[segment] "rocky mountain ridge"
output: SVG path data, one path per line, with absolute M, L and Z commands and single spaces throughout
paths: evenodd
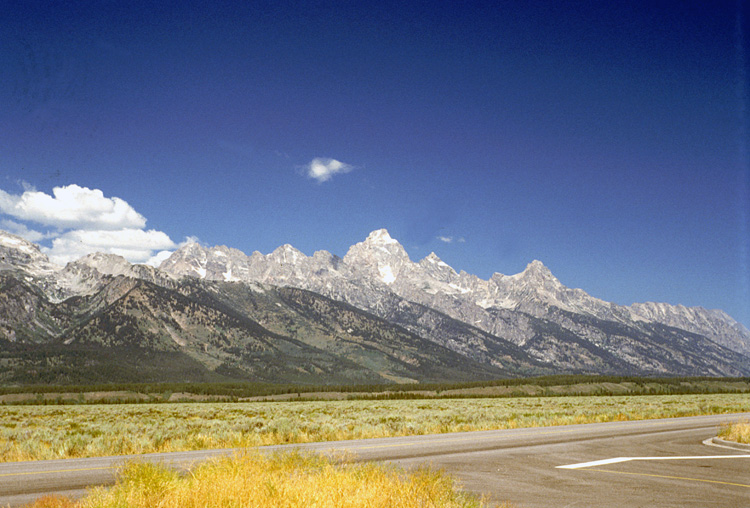
M 549 315 L 549 309 L 554 308 L 622 323 L 655 322 L 703 335 L 738 352 L 750 355 L 750 332 L 722 311 L 650 302 L 621 306 L 592 297 L 582 290 L 569 288 L 560 283 L 542 262 L 534 260 L 520 274 L 508 275 L 495 273 L 488 281 L 462 271 L 458 273 L 433 253 L 416 263 L 411 261 L 403 247 L 383 229 L 372 232 L 366 240 L 351 247 L 343 259 L 324 251 L 318 251 L 311 258 L 289 245 L 281 246 L 266 257 L 255 251 L 250 257 L 237 250 L 224 247 L 205 248 L 193 243 L 178 250 L 160 265 L 160 269 L 176 277 L 187 276 L 215 280 L 230 280 L 300 287 L 344 300 L 340 285 L 354 283 L 359 290 L 371 286 L 381 289 L 385 286 L 401 297 L 434 308 L 492 333 L 498 331 L 484 311 L 504 309 L 523 312 L 541 318 Z
M 254 251 L 250 256 L 226 246 L 209 247 L 188 242 L 156 268 L 128 263 L 123 257 L 95 253 L 62 267 L 53 266 L 36 245 L 0 231 L 0 277 L 6 281 L 0 289 L 0 310 L 8 313 L 0 322 L 0 340 L 43 343 L 66 342 L 73 345 L 81 334 L 92 337 L 93 343 L 110 343 L 123 326 L 107 331 L 79 327 L 108 312 L 118 316 L 107 322 L 129 322 L 132 328 L 129 347 L 138 345 L 137 337 L 156 336 L 149 347 L 166 347 L 165 351 L 184 352 L 207 368 L 234 372 L 241 378 L 270 376 L 248 368 L 232 341 L 245 341 L 240 330 L 224 346 L 206 326 L 194 333 L 185 315 L 179 320 L 160 311 L 146 312 L 120 302 L 134 287 L 146 284 L 159 290 L 145 291 L 145 309 L 163 308 L 163 299 L 192 298 L 195 315 L 219 316 L 201 307 L 205 305 L 255 323 L 274 336 L 299 341 L 319 350 L 330 376 L 341 351 L 348 351 L 349 372 L 367 369 L 348 378 L 404 381 L 430 379 L 437 371 L 425 367 L 431 358 L 455 379 L 461 375 L 446 366 L 467 363 L 480 377 L 559 372 L 578 372 L 647 375 L 750 375 L 750 331 L 721 311 L 653 303 L 620 306 L 591 297 L 582 290 L 565 287 L 540 261 L 532 261 L 523 272 L 513 275 L 494 274 L 487 280 L 452 268 L 433 253 L 418 262 L 412 262 L 402 245 L 384 230 L 378 230 L 350 248 L 343 259 L 323 250 L 308 256 L 287 244 L 266 255 Z M 378 319 L 384 328 L 395 327 L 421 344 L 417 349 L 441 348 L 418 360 L 422 370 L 407 369 L 380 337 L 355 348 L 340 335 L 352 333 L 328 322 L 315 332 L 307 324 L 312 314 L 322 322 L 341 315 L 341 304 L 364 320 Z M 304 305 L 282 318 L 276 310 L 292 305 L 281 296 L 294 289 Z M 287 380 L 300 356 L 272 350 L 286 359 L 277 374 Z M 278 300 L 261 315 L 256 311 L 272 293 Z M 322 307 L 329 309 L 327 318 L 313 309 Z M 315 369 L 310 367 L 302 377 L 314 377 Z M 363 352 L 368 348 L 378 358 L 377 362 Z M 206 342 L 183 337 L 214 337 Z

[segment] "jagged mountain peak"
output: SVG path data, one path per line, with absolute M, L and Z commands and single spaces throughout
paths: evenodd
M 443 261 L 432 251 L 430 254 L 418 262 L 418 264 L 422 271 L 428 275 L 442 282 L 449 282 L 458 276 L 457 272 L 449 265 Z
M 366 239 L 364 243 L 373 244 L 383 245 L 392 244 L 398 244 L 398 241 L 392 238 L 389 233 L 385 228 L 383 228 L 371 232 Z
M 306 257 L 304 253 L 289 244 L 284 244 L 276 249 L 266 257 L 267 259 L 285 264 L 289 263 L 293 264 Z
M 181 252 L 194 254 L 197 253 L 205 254 L 208 248 L 202 245 L 197 241 L 189 241 L 182 245 L 176 252 Z
M 671 326 L 686 329 L 700 333 L 719 343 L 744 354 L 750 356 L 750 330 L 721 310 L 715 309 L 708 310 L 701 307 L 687 307 L 681 304 L 675 305 L 653 302 L 646 302 L 642 303 L 635 303 L 627 307 L 632 318 L 661 323 Z
M 42 249 L 13 235 L 0 233 L 0 255 L 16 256 L 0 266 L 0 279 L 14 281 L 0 297 L 0 316 L 17 316 L 11 325 L 0 323 L 0 339 L 27 336 L 56 338 L 79 319 L 75 312 L 97 312 L 110 305 L 141 280 L 162 288 L 149 308 L 170 346 L 190 343 L 192 328 L 183 326 L 196 311 L 202 320 L 222 311 L 196 299 L 191 306 L 163 307 L 169 299 L 158 297 L 175 290 L 183 296 L 206 290 L 240 313 L 250 312 L 242 322 L 259 318 L 276 333 L 287 334 L 291 309 L 283 303 L 294 295 L 315 300 L 316 319 L 328 319 L 315 293 L 375 315 L 460 354 L 495 366 L 527 354 L 545 368 L 608 373 L 619 372 L 718 375 L 746 375 L 750 370 L 750 342 L 750 332 L 722 312 L 678 305 L 646 303 L 623 307 L 593 298 L 581 290 L 564 287 L 541 261 L 532 261 L 522 272 L 508 276 L 496 273 L 488 281 L 462 271 L 457 273 L 433 252 L 414 264 L 400 243 L 380 229 L 350 248 L 344 260 L 322 250 L 309 257 L 287 243 L 266 256 L 256 251 L 251 256 L 224 246 L 208 247 L 195 242 L 185 243 L 156 269 L 143 265 L 132 265 L 117 255 L 91 254 L 59 270 L 36 276 L 31 268 L 47 261 Z M 300 327 L 299 340 L 337 337 L 340 330 L 357 331 L 348 316 L 338 329 Z M 216 345 L 205 343 L 192 352 L 201 355 L 214 351 L 218 356 L 210 362 L 232 357 L 235 367 L 244 363 Z M 29 298 L 53 309 L 34 317 L 37 306 Z M 123 305 L 121 319 L 141 320 Z M 87 330 L 106 337 L 115 326 Z M 67 300 L 72 296 L 86 296 L 56 308 L 50 306 Z M 272 318 L 281 304 L 284 317 Z M 299 288 L 305 293 L 285 291 L 279 288 Z M 129 302 L 138 305 L 149 303 L 145 299 Z
M 442 263 L 442 260 L 434 253 L 436 252 L 430 252 L 422 261 L 433 263 L 438 263 L 436 264 Z
M 527 264 L 523 271 L 514 274 L 508 275 L 498 272 L 493 273 L 489 280 L 491 281 L 498 282 L 503 281 L 507 282 L 533 278 L 539 278 L 554 277 L 549 269 L 540 261 L 535 260 Z
M 346 264 L 356 272 L 373 278 L 378 281 L 389 285 L 395 282 L 403 270 L 408 270 L 413 264 L 403 246 L 391 237 L 385 229 L 381 229 L 372 232 L 364 241 L 351 246 L 343 259 Z
M 514 277 L 527 279 L 546 280 L 560 282 L 554 276 L 548 267 L 538 260 L 534 260 L 528 264 L 524 271 Z
M 482 306 L 491 306 L 522 311 L 540 317 L 547 315 L 549 307 L 554 307 L 584 314 L 598 314 L 601 307 L 605 303 L 590 296 L 580 289 L 571 289 L 562 284 L 541 261 L 534 260 L 521 272 L 513 275 L 493 274 L 489 281 L 493 298 L 483 300 Z
M 159 268 L 169 270 L 176 262 L 192 259 L 205 259 L 206 256 L 209 249 L 196 241 L 187 241 L 177 249 L 159 265 Z
M 206 263 L 208 255 L 208 250 L 196 241 L 189 241 L 181 246 L 159 265 L 159 269 L 177 277 L 189 276 L 192 277 L 205 277 L 206 273 Z
M 544 270 L 549 271 L 549 270 L 543 262 L 539 260 L 535 259 L 528 263 L 526 269 L 524 270 Z
M 491 276 L 490 281 L 499 286 L 505 287 L 538 286 L 540 287 L 545 286 L 564 287 L 552 273 L 541 261 L 533 260 L 526 267 L 523 271 L 512 275 L 505 275 L 501 273 L 495 273 Z
M 209 252 L 214 255 L 223 256 L 235 256 L 239 255 L 246 256 L 243 252 L 235 248 L 229 247 L 225 245 L 220 245 L 209 248 Z
M 365 240 L 350 247 L 348 252 L 344 259 L 357 255 L 373 255 L 381 258 L 385 256 L 396 257 L 408 260 L 408 255 L 402 245 L 396 240 L 391 237 L 386 229 L 380 229 L 370 233 Z
M 280 251 L 281 252 L 291 252 L 300 253 L 301 255 L 301 251 L 293 246 L 293 245 L 287 243 L 280 246 L 276 249 L 275 248 L 274 252 Z
M 132 264 L 123 257 L 115 254 L 97 253 L 91 253 L 69 264 L 70 265 L 85 265 L 95 269 L 100 273 L 106 275 L 117 275 L 126 274 L 130 272 L 132 268 Z
M 62 269 L 62 267 L 52 263 L 46 255 L 40 250 L 39 246 L 19 236 L 4 231 L 0 231 L 0 269 L 15 268 L 20 268 L 33 275 L 42 276 L 56 272 Z

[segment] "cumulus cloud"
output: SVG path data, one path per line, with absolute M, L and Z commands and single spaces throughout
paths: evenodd
M 330 180 L 334 174 L 345 173 L 352 171 L 354 168 L 350 165 L 334 159 L 326 158 L 314 158 L 307 167 L 307 176 L 316 180 L 321 183 Z
M 123 200 L 117 197 L 106 198 L 101 190 L 82 187 L 74 184 L 62 187 L 54 187 L 53 196 L 30 188 L 20 195 L 12 195 L 0 189 L 0 212 L 20 220 L 29 221 L 62 229 L 77 228 L 85 229 L 116 230 L 127 228 L 144 228 L 147 220 Z
M 177 246 L 165 233 L 153 230 L 123 229 L 118 231 L 104 230 L 73 230 L 62 234 L 52 241 L 52 247 L 43 249 L 53 263 L 64 264 L 93 252 L 98 252 L 121 255 L 133 263 L 143 263 L 151 259 L 155 250 L 173 249 Z
M 55 187 L 51 195 L 39 191 L 27 185 L 21 195 L 14 195 L 0 189 L 0 213 L 17 220 L 3 219 L 0 223 L 0 227 L 34 242 L 52 239 L 51 246 L 42 246 L 42 250 L 46 253 L 52 262 L 63 265 L 93 252 L 117 254 L 134 263 L 155 263 L 166 258 L 177 246 L 166 233 L 154 230 L 145 230 L 146 219 L 125 201 L 116 197 L 105 197 L 101 190 L 82 187 L 74 184 L 62 187 Z M 53 228 L 50 232 L 44 233 L 29 228 L 16 220 L 30 222 Z

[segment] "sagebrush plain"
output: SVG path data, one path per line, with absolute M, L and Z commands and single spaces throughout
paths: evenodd
M 661 418 L 742 412 L 750 409 L 750 394 L 694 394 L 687 395 L 541 397 L 422 400 L 380 400 L 285 402 L 78 405 L 53 406 L 49 405 L 0 406 L 0 462 L 147 453 L 219 448 L 244 448 L 264 445 L 498 429 Z

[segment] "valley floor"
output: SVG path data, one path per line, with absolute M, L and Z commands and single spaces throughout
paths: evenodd
M 0 462 L 115 455 L 222 448 L 240 448 L 264 445 L 482 430 L 545 426 L 743 412 L 750 408 L 750 394 L 693 394 L 685 395 L 539 397 L 462 399 L 286 402 L 58 405 L 0 406 Z

